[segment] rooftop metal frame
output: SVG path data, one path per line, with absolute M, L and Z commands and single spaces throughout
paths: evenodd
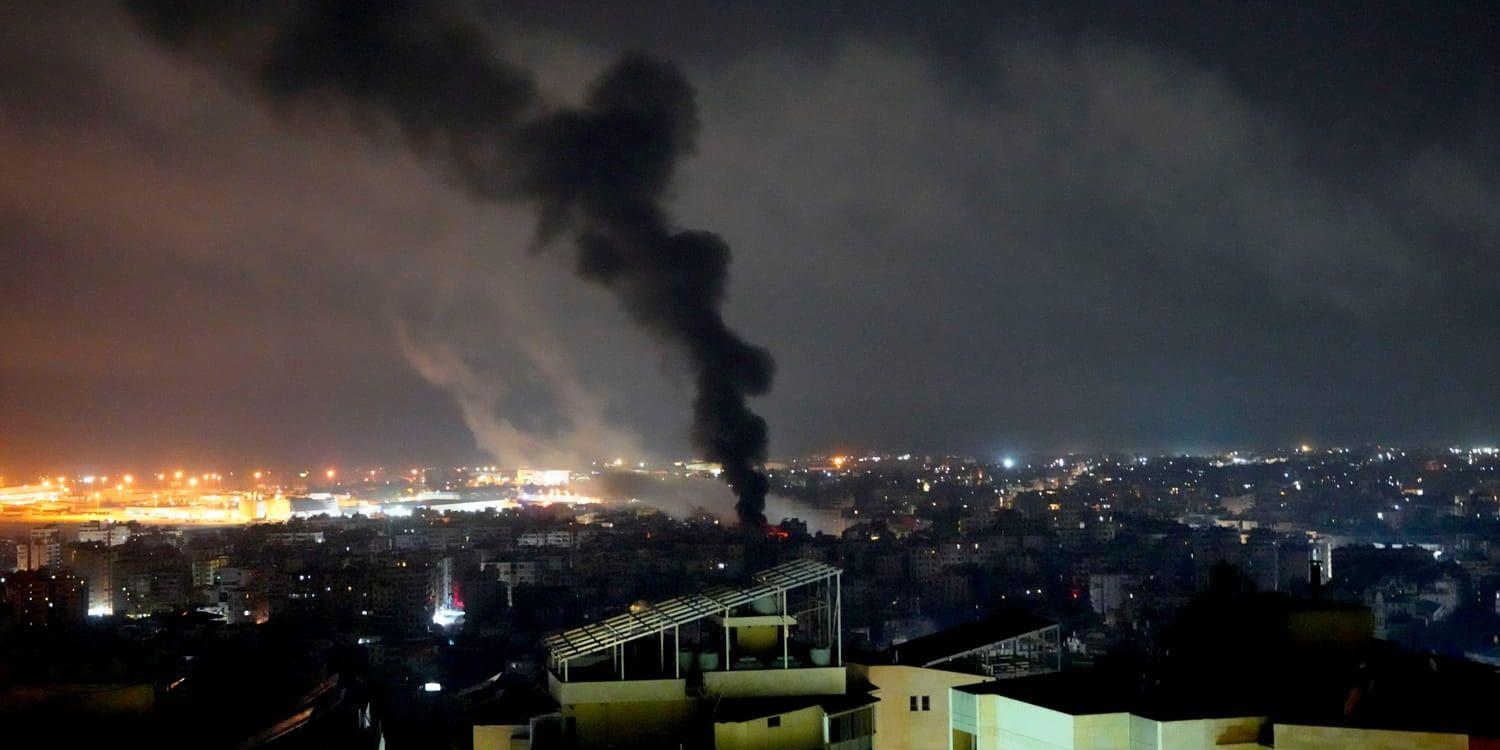
M 664 600 L 637 611 L 630 611 L 594 623 L 547 636 L 544 641 L 555 665 L 575 658 L 617 648 L 630 641 L 663 633 L 689 623 L 727 612 L 733 608 L 770 596 L 779 596 L 790 590 L 840 577 L 843 570 L 818 561 L 799 558 L 753 574 L 751 586 L 744 588 L 714 586 L 695 594 Z
M 1050 639 L 1054 647 L 1054 652 L 1056 656 L 1056 668 L 1052 671 L 1061 671 L 1061 649 L 1060 626 L 1056 624 L 1050 624 L 1024 632 L 998 639 L 993 642 L 932 660 L 928 661 L 920 666 L 928 667 L 960 659 L 991 650 L 1001 644 L 1009 642 L 1018 642 L 1029 637 L 1034 637 L 1046 643 Z

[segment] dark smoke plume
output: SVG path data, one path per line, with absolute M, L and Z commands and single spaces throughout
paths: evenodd
M 710 232 L 676 230 L 662 204 L 679 159 L 693 151 L 698 123 L 694 91 L 675 66 L 639 55 L 626 56 L 600 75 L 579 108 L 547 110 L 528 72 L 503 61 L 490 38 L 478 27 L 427 3 L 384 0 L 328 0 L 304 3 L 196 0 L 130 0 L 127 7 L 151 34 L 173 48 L 207 55 L 245 74 L 278 106 L 291 107 L 318 97 L 336 97 L 356 113 L 395 121 L 415 150 L 444 166 L 472 194 L 490 200 L 523 200 L 537 205 L 542 244 L 565 235 L 575 244 L 577 275 L 611 290 L 636 322 L 682 348 L 694 372 L 696 391 L 691 441 L 707 458 L 723 465 L 723 477 L 738 495 L 737 509 L 743 522 L 761 525 L 768 483 L 760 468 L 767 455 L 767 427 L 745 401 L 770 389 L 775 364 L 766 350 L 748 343 L 726 325 L 721 312 L 731 254 L 725 241 Z

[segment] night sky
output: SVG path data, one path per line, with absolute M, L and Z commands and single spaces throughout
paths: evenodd
M 548 107 L 574 107 L 598 73 L 630 50 L 674 62 L 696 90 L 700 130 L 668 193 L 675 224 L 718 233 L 733 250 L 724 316 L 739 333 L 776 356 L 775 389 L 750 404 L 769 421 L 772 457 L 839 448 L 991 455 L 1031 450 L 1170 450 L 1368 442 L 1491 443 L 1500 438 L 1500 39 L 1500 8 L 1490 3 L 1204 3 L 952 4 L 868 2 L 563 3 L 543 1 L 446 7 L 493 39 L 508 60 L 532 71 Z M 412 149 L 391 121 L 309 96 L 272 104 L 212 65 L 158 45 L 122 8 L 103 2 L 10 2 L 0 15 L 0 474 L 71 467 L 500 461 L 535 464 L 615 455 L 688 456 L 693 383 L 673 342 L 639 325 L 606 289 L 577 279 L 565 248 L 538 249 L 536 212 L 526 205 L 480 200 Z

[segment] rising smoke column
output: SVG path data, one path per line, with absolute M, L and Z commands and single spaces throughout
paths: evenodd
M 576 249 L 576 274 L 612 291 L 635 322 L 677 346 L 686 356 L 696 384 L 691 439 L 706 458 L 723 466 L 722 476 L 738 495 L 736 508 L 743 523 L 762 524 L 768 482 L 760 468 L 767 455 L 767 423 L 748 408 L 747 398 L 769 392 L 775 365 L 767 350 L 748 343 L 727 325 L 721 312 L 731 254 L 725 241 L 710 232 L 677 230 L 662 204 L 680 159 L 693 151 L 698 125 L 694 91 L 675 66 L 640 55 L 626 55 L 597 78 L 581 107 L 547 110 L 528 72 L 503 61 L 492 40 L 476 26 L 433 5 L 412 0 L 328 0 L 300 3 L 213 0 L 129 0 L 126 5 L 149 33 L 175 49 L 204 53 L 249 76 L 278 108 L 289 109 L 332 95 L 357 113 L 393 119 L 414 149 L 442 166 L 473 195 L 490 201 L 523 200 L 538 207 L 541 247 L 565 235 Z

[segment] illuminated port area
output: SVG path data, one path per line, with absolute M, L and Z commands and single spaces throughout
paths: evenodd
M 443 469 L 415 468 L 399 471 L 331 468 L 285 472 L 258 470 L 238 472 L 170 470 L 145 473 L 54 475 L 37 477 L 25 483 L 0 486 L 0 523 L 44 524 L 55 523 L 125 522 L 219 525 L 270 522 L 324 515 L 333 516 L 403 517 L 423 508 L 442 512 L 500 510 L 528 505 L 589 505 L 600 500 L 588 493 L 590 471 L 524 468 L 506 471 L 494 466 Z

